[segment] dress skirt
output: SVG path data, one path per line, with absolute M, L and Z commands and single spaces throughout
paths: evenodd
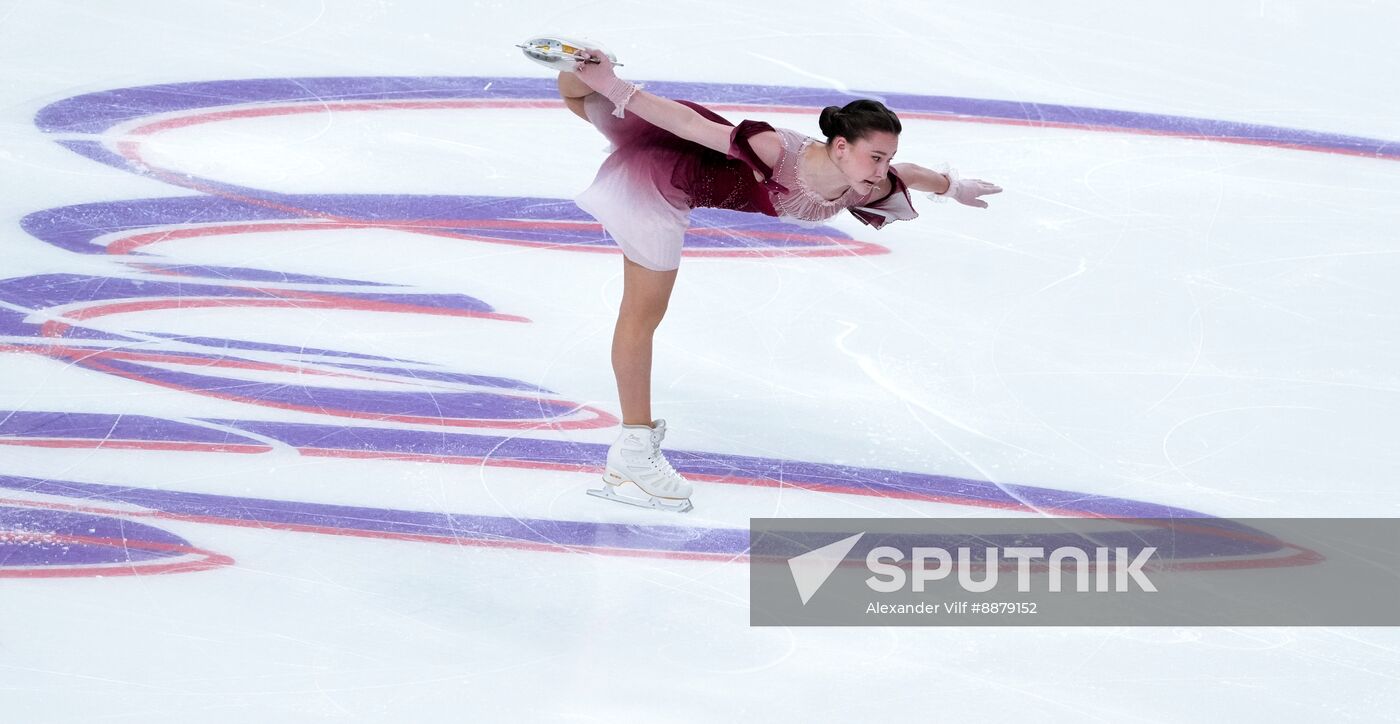
M 612 143 L 614 150 L 603 163 L 591 185 L 575 198 L 576 205 L 599 221 L 629 259 L 649 269 L 666 272 L 678 268 L 691 209 L 688 193 L 672 184 L 673 172 L 684 157 L 702 148 L 629 113 L 622 119 L 613 115 L 614 105 L 599 92 L 585 98 L 585 111 L 589 121 Z

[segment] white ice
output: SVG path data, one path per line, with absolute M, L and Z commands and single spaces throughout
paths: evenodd
M 668 419 L 674 449 L 884 468 L 1112 495 L 1232 517 L 1400 517 L 1400 241 L 1400 166 L 1397 161 L 1169 137 L 988 124 L 907 120 L 897 160 L 953 167 L 1006 188 L 985 210 L 916 201 L 922 218 L 875 231 L 846 216 L 832 225 L 891 254 L 840 258 L 686 258 L 656 344 L 654 414 Z M 1104 721 L 1362 721 L 1400 718 L 1400 635 L 1378 628 L 750 628 L 746 564 L 424 544 L 172 520 L 158 526 L 236 561 L 224 569 L 171 575 L 0 580 L 0 722 L 595 721 L 877 721 L 886 719 Z M 175 82 L 321 76 L 544 78 L 512 45 L 548 30 L 600 39 L 623 60 L 627 78 L 971 97 L 1201 117 L 1400 141 L 1399 6 L 1362 0 L 1144 3 L 536 2 L 373 0 L 109 3 L 0 1 L 0 278 L 56 273 L 133 275 L 113 258 L 65 253 L 24 233 L 22 216 L 65 205 L 195 193 L 95 163 L 59 146 L 33 125 L 40 107 L 85 92 Z M 216 336 L 400 357 L 525 381 L 619 415 L 608 351 L 621 287 L 621 257 L 451 240 L 379 228 L 165 242 L 164 259 L 378 281 L 425 293 L 470 294 L 531 324 L 311 309 L 160 310 L 95 319 L 93 327 Z M 559 108 L 328 113 L 235 120 L 168 131 L 148 145 L 149 160 L 192 174 L 287 193 L 516 195 L 568 199 L 586 186 L 603 157 L 597 132 Z M 0 446 L 0 474 L 283 500 L 510 517 L 744 528 L 751 516 L 993 515 L 988 510 L 795 490 L 700 484 L 688 518 L 620 507 L 584 495 L 597 476 L 560 471 L 307 457 L 283 447 L 261 455 Z M 107 413 L 185 419 L 340 421 L 165 390 L 33 355 L 0 354 L 0 410 Z M 607 444 L 613 429 L 484 432 Z M 724 111 L 816 134 L 815 115 Z

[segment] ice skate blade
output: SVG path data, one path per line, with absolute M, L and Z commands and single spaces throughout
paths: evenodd
M 546 37 L 544 38 L 534 38 L 515 46 L 523 51 L 526 57 L 550 69 L 562 72 L 572 72 L 579 59 L 575 55 L 583 49 L 575 41 Z M 609 52 L 603 50 L 615 67 L 624 65 L 616 61 L 616 56 Z M 596 64 L 601 61 L 593 59 L 586 62 Z
M 645 500 L 617 493 L 614 485 L 605 482 L 604 486 L 600 489 L 591 489 L 586 491 L 589 495 L 612 501 L 639 507 L 681 513 L 693 510 L 693 506 L 690 499 L 678 499 L 673 502 L 661 498 L 651 497 Z

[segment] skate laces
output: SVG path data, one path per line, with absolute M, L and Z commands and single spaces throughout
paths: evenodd
M 664 483 L 667 488 L 673 490 L 679 487 L 682 478 L 661 449 L 660 445 L 665 436 L 666 430 L 665 420 L 656 420 L 651 431 L 652 452 L 650 459 L 654 467 L 663 474 Z
M 664 453 L 659 448 L 654 451 L 652 458 L 653 465 L 663 476 L 663 483 L 666 488 L 673 491 L 678 489 L 687 482 L 685 479 L 673 466 Z
M 668 488 L 675 489 L 678 485 L 677 479 L 681 477 L 661 450 L 657 449 L 652 460 L 656 461 L 657 466 L 665 476 L 664 480 Z

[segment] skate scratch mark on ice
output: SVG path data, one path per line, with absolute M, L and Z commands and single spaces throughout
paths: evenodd
M 511 506 L 494 492 L 487 476 L 488 467 L 493 455 L 504 445 L 523 436 L 524 429 L 511 428 L 501 431 L 501 438 L 488 450 L 481 455 L 476 469 L 484 492 L 501 512 L 543 541 L 566 548 L 575 548 L 574 544 L 552 538 L 540 529 L 533 526 L 529 520 L 520 517 L 511 511 Z M 582 339 L 564 347 L 548 361 L 538 376 L 536 385 L 542 389 L 547 389 L 543 383 L 559 361 L 570 351 L 595 335 L 588 335 Z M 536 396 L 535 400 L 539 411 L 539 417 L 542 421 L 540 427 L 548 426 L 551 416 L 545 409 L 542 397 Z M 587 404 L 581 401 L 563 415 L 572 415 Z M 453 526 L 453 535 L 460 541 L 455 519 L 449 516 L 449 524 Z M 589 551 L 588 555 L 600 555 Z
M 1188 279 L 1188 283 L 1193 285 L 1207 287 L 1221 291 L 1237 294 L 1253 301 L 1264 307 L 1270 308 L 1312 323 L 1319 323 L 1320 320 L 1312 316 L 1293 310 L 1271 301 L 1264 297 L 1241 288 L 1235 287 L 1204 277 L 1198 276 Z M 1261 282 L 1274 281 L 1291 273 L 1291 268 L 1257 281 Z
M 1032 296 L 1037 295 L 1076 277 L 1082 275 L 1087 269 L 1087 259 L 1081 258 L 1078 263 L 1077 269 L 1073 272 L 1050 283 L 1031 293 Z
M 850 88 L 837 79 L 816 74 L 794 65 L 775 58 L 747 50 L 746 54 L 769 62 L 792 71 L 797 74 L 817 80 L 843 93 L 851 94 Z
M 1181 386 L 1192 377 L 1199 365 L 1203 355 L 1205 336 L 1204 323 L 1204 305 L 1200 302 L 1192 285 L 1186 284 L 1185 288 L 1192 301 L 1194 311 L 1191 318 L 1188 322 L 1188 327 L 1194 326 L 1197 332 L 1196 347 L 1191 364 L 1180 376 L 1173 387 L 1163 396 L 1143 411 L 1144 415 L 1153 411 L 1172 397 Z M 1217 204 L 1212 213 L 1210 225 L 1207 230 L 1206 239 L 1210 238 L 1210 232 L 1219 218 L 1223 201 L 1223 192 L 1217 196 Z
M 103 348 L 93 348 L 90 353 L 70 358 L 60 369 L 50 373 L 46 381 L 56 374 L 73 368 L 88 359 L 113 351 L 138 349 L 144 346 L 158 346 L 162 341 L 146 335 L 146 338 L 127 344 L 119 344 Z M 63 476 L 90 460 L 112 436 L 122 414 L 118 414 L 107 432 L 100 441 L 58 471 L 58 475 Z M 46 322 L 68 320 L 60 315 L 55 315 L 45 310 L 35 310 L 5 301 L 0 301 L 0 307 L 23 313 L 28 317 L 36 317 Z M 46 389 L 46 384 L 34 385 L 24 403 L 6 415 L 0 423 L 7 422 L 16 411 L 26 409 L 40 389 Z M 104 279 L 93 293 L 94 297 L 108 279 Z M 69 326 L 89 329 L 95 329 L 82 324 L 74 324 Z M 128 336 L 143 336 L 138 331 Z M 79 347 L 69 347 L 69 349 L 86 349 Z M 52 357 L 44 356 L 51 361 L 55 361 Z
M 1113 215 L 1061 201 L 1053 197 L 1038 194 L 1029 189 L 1017 188 L 1015 191 L 1016 195 L 1054 205 L 1080 213 L 1087 217 L 1105 221 L 1113 221 L 1117 217 Z
M 1237 445 L 1243 440 L 1243 436 L 1235 441 L 1184 463 L 1180 463 L 1173 458 L 1169 450 L 1169 440 L 1181 428 L 1197 420 L 1222 414 L 1234 412 L 1260 410 L 1302 410 L 1318 412 L 1334 412 L 1328 409 L 1308 406 L 1280 405 L 1261 405 L 1259 406 L 1243 406 L 1214 410 L 1194 415 L 1179 422 L 1167 431 L 1162 440 L 1161 448 L 1163 456 L 1169 467 L 1162 471 L 1145 477 L 1144 480 L 1151 480 L 1169 472 L 1175 472 L 1190 483 L 1202 489 L 1207 487 L 1200 484 L 1186 471 L 1186 467 L 1224 452 Z M 1238 494 L 1232 494 L 1226 489 L 1211 489 L 1214 494 L 1255 502 L 1268 503 L 1267 499 Z
M 1259 375 L 1210 373 L 1200 373 L 1195 376 L 1199 379 L 1212 379 L 1253 382 L 1274 382 L 1290 384 L 1332 386 L 1392 393 L 1400 392 L 1400 386 L 1374 385 L 1341 381 Z M 1108 377 L 1141 377 L 1172 376 L 1171 372 L 1144 371 L 1034 371 L 1001 373 L 1001 377 L 1042 377 L 1049 376 L 1070 377 L 1079 376 Z M 946 381 L 975 380 L 979 378 L 975 373 L 966 375 L 952 375 L 942 378 Z
M 1087 447 L 1035 413 L 1034 408 L 1017 395 L 1013 386 L 1007 383 L 1007 377 L 1024 376 L 1030 377 L 1059 376 L 1073 374 L 1099 374 L 1093 373 L 1035 372 L 1005 373 L 1000 369 L 998 357 L 998 341 L 1007 322 L 1012 315 L 1009 310 L 993 330 L 990 346 L 989 363 L 994 377 L 1001 387 L 1020 407 L 1020 413 L 1034 421 L 1061 441 L 1102 464 L 1105 469 L 1110 467 L 1116 463 L 1099 452 Z M 979 379 L 979 375 L 972 375 L 943 378 L 945 382 L 965 379 L 975 381 Z M 1050 455 L 1036 454 L 1038 458 L 1049 459 Z
M 1056 257 L 1039 254 L 1021 248 L 1015 243 L 998 243 L 980 236 L 944 230 L 942 233 L 946 236 L 967 241 L 1000 251 L 1030 258 L 1038 261 L 1058 264 L 1062 259 Z
M 486 153 L 494 150 L 484 146 L 475 145 L 463 142 L 428 136 L 405 131 L 400 131 L 390 134 L 389 140 L 405 142 L 416 142 L 422 145 L 449 150 L 468 149 L 479 152 Z
M 317 15 L 308 23 L 287 33 L 261 42 L 260 45 L 268 45 L 299 34 L 319 23 L 324 15 L 326 10 L 325 0 L 321 0 L 319 9 Z
M 1347 640 L 1356 643 L 1388 653 L 1395 657 L 1400 657 L 1400 648 L 1390 647 L 1382 645 L 1380 643 L 1353 636 L 1346 629 L 1330 628 L 1320 630 L 1321 631 Z M 1292 639 L 1289 639 L 1285 644 L 1292 644 Z
M 1222 183 L 1218 179 L 1222 174 L 1242 167 L 1253 166 L 1256 162 L 1253 158 L 1239 161 L 1220 163 L 1206 168 L 1170 173 L 1162 173 L 1145 180 L 1133 180 L 1133 191 L 1142 191 L 1162 186 L 1173 188 L 1191 187 L 1203 182 L 1217 181 L 1217 188 Z M 1151 154 L 1140 154 L 1123 159 L 1119 162 L 1125 164 L 1142 161 L 1163 161 L 1169 164 L 1192 160 L 1195 156 L 1183 153 L 1153 153 Z M 1302 184 L 1312 188 L 1331 188 L 1323 185 Z M 1272 195 L 1276 198 L 1287 198 Z M 1100 165 L 1096 170 L 1104 168 Z
M 16 0 L 7 10 L 3 16 L 0 16 L 0 24 L 4 24 L 18 8 L 25 4 L 25 0 Z
M 1028 505 L 1022 497 L 1007 489 L 974 463 L 967 459 L 924 423 L 922 418 L 915 414 L 915 420 L 946 447 L 953 451 L 982 473 L 986 481 L 995 485 L 1012 499 L 1016 500 L 1029 509 L 1044 513 L 1041 509 L 1033 505 Z M 935 343 L 921 327 L 910 322 L 905 316 L 875 295 L 868 295 L 866 299 L 874 302 L 886 310 L 889 319 L 898 321 L 910 329 L 916 335 L 932 344 Z M 857 327 L 849 322 L 842 322 L 850 327 L 837 340 L 837 346 L 843 353 L 854 358 L 859 362 L 863 359 L 862 368 L 868 375 L 876 366 L 865 356 L 858 357 L 844 348 L 841 340 Z M 884 377 L 876 372 L 872 379 L 893 392 L 908 404 L 910 399 L 894 386 L 888 384 Z M 862 289 L 874 280 L 890 275 L 894 271 L 883 271 L 874 277 L 861 281 L 860 286 Z M 881 269 L 871 259 L 860 257 L 852 257 L 873 269 Z M 977 435 L 986 437 L 982 433 L 971 430 L 953 421 L 945 419 L 951 424 L 961 427 Z M 919 403 L 914 403 L 937 416 L 942 417 L 939 413 Z M 1028 453 L 1035 454 L 1030 451 L 1010 445 L 999 440 L 995 441 Z M 803 313 L 817 304 L 815 302 L 802 309 Z M 1035 255 L 1009 248 L 1009 250 L 1035 257 Z M 914 510 L 913 506 L 905 504 L 910 511 Z
M 986 434 L 949 417 L 910 394 L 884 376 L 869 356 L 851 351 L 845 346 L 844 339 L 859 326 L 844 320 L 838 320 L 846 329 L 834 339 L 838 349 L 844 354 L 856 361 L 861 370 L 874 382 L 909 405 L 919 408 L 957 429 L 1017 451 L 1034 455 L 1032 451 Z M 1042 509 L 999 482 L 993 474 L 982 467 L 969 456 L 947 441 L 917 415 L 913 415 L 914 419 L 941 444 L 977 471 L 988 482 L 994 485 L 1009 497 L 1015 500 L 1026 509 L 1035 511 L 1049 517 Z
M 24 666 L 17 666 L 0 663 L 0 669 L 7 669 L 20 672 L 30 672 L 47 675 L 122 685 L 184 695 L 190 693 L 185 689 L 158 685 L 136 680 L 125 680 L 77 673 L 70 671 L 62 671 Z
M 1215 271 L 1283 262 L 1298 261 L 1309 261 L 1358 256 L 1380 256 L 1400 254 L 1400 250 L 1378 250 L 1372 251 L 1341 252 L 1324 254 L 1270 258 L 1244 262 L 1240 262 L 1210 267 L 1204 271 Z

